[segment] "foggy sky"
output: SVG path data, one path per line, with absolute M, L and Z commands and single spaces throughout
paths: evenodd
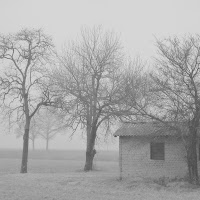
M 43 28 L 45 33 L 51 35 L 58 49 L 61 48 L 62 44 L 67 41 L 76 37 L 80 30 L 81 26 L 85 26 L 102 25 L 105 29 L 109 29 L 113 30 L 120 35 L 123 44 L 127 53 L 132 57 L 139 55 L 149 62 L 156 53 L 155 42 L 155 37 L 159 38 L 177 35 L 193 34 L 200 33 L 200 28 L 199 24 L 200 14 L 199 10 L 200 4 L 200 0 L 0 0 L 0 33 L 6 33 L 15 32 L 25 27 L 30 28 Z M 82 149 L 86 146 L 79 135 L 70 142 L 66 136 L 59 137 L 50 144 L 50 148 L 73 149 Z M 16 140 L 14 135 L 6 136 L 1 130 L 0 137 L 0 148 L 22 148 L 22 139 Z M 45 145 L 36 141 L 36 149 Z

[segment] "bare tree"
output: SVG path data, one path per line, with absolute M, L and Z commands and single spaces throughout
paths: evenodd
M 58 133 L 63 133 L 66 129 L 66 125 L 63 120 L 57 113 L 53 112 L 53 109 L 42 109 L 37 115 L 36 117 L 38 129 L 38 133 L 46 142 L 46 149 L 48 152 L 49 148 L 49 142 L 55 138 Z
M 61 105 L 64 111 L 68 112 L 68 125 L 74 128 L 80 127 L 86 130 L 87 136 L 86 159 L 84 170 L 87 171 L 92 170 L 94 156 L 96 152 L 95 147 L 95 141 L 100 130 L 100 127 L 106 127 L 106 133 L 109 132 L 112 122 L 115 122 L 122 113 L 119 105 L 124 97 L 121 82 L 121 68 L 123 65 L 123 59 L 122 48 L 118 39 L 112 32 L 105 32 L 99 27 L 95 27 L 92 29 L 83 28 L 81 32 L 81 36 L 80 40 L 72 42 L 63 51 L 62 56 L 59 56 L 59 69 L 54 73 L 55 83 L 60 89 L 62 96 L 60 99 Z
M 171 109 L 168 109 L 175 119 L 175 120 L 185 122 L 187 125 L 188 132 L 187 149 L 187 157 L 190 181 L 195 184 L 199 184 L 198 174 L 197 155 L 196 149 L 197 145 L 197 134 L 199 125 L 200 115 L 200 75 L 200 36 L 199 35 L 195 36 L 189 36 L 182 39 L 176 37 L 167 39 L 163 41 L 157 41 L 157 46 L 160 52 L 160 56 L 157 60 L 157 64 L 159 69 L 159 74 L 162 75 L 162 79 L 157 77 L 155 80 L 159 89 L 163 89 L 163 95 L 168 102 L 170 102 Z
M 30 123 L 29 138 L 32 142 L 32 149 L 35 150 L 35 141 L 37 137 L 38 139 L 39 133 L 39 128 L 34 118 L 33 118 Z M 15 128 L 15 133 L 17 138 L 19 138 L 23 136 L 24 134 L 24 122 L 18 122 L 17 124 L 17 128 Z
M 0 58 L 3 62 L 3 66 L 5 66 L 4 74 L 2 76 L 0 80 L 0 98 L 2 102 L 4 109 L 7 113 L 9 115 L 9 119 L 13 122 L 20 121 L 24 116 L 25 122 L 23 141 L 23 149 L 21 169 L 21 173 L 27 173 L 28 149 L 29 134 L 30 124 L 31 120 L 35 114 L 40 108 L 42 106 L 46 106 L 52 104 L 52 98 L 49 93 L 48 78 L 46 73 L 47 71 L 46 69 L 47 61 L 50 57 L 53 46 L 51 38 L 44 34 L 42 30 L 32 30 L 24 29 L 16 34 L 2 35 L 0 37 Z
M 196 149 L 197 145 L 197 133 L 199 125 L 200 115 L 200 98 L 199 94 L 200 90 L 200 36 L 190 36 L 180 39 L 176 37 L 162 40 L 157 40 L 158 55 L 156 59 L 156 68 L 151 75 L 151 79 L 146 79 L 149 83 L 145 86 L 141 84 L 140 90 L 145 91 L 141 97 L 141 102 L 136 101 L 131 97 L 135 95 L 135 82 L 127 81 L 128 85 L 127 99 L 126 104 L 134 104 L 140 115 L 146 118 L 156 120 L 165 125 L 166 127 L 174 130 L 181 135 L 187 135 L 183 137 L 186 147 L 187 158 L 190 181 L 195 184 L 199 184 L 198 176 L 197 155 Z

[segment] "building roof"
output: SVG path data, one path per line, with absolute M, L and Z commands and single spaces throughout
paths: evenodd
M 166 127 L 159 123 L 151 122 L 141 122 L 139 123 L 126 123 L 121 126 L 114 134 L 115 138 L 117 136 L 155 136 L 153 137 L 160 136 L 180 136 L 177 131 L 171 129 Z M 187 132 L 185 131 L 184 131 L 185 133 Z

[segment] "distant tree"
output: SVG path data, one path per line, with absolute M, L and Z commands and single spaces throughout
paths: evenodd
M 39 135 L 39 131 L 38 126 L 35 120 L 34 121 L 34 117 L 31 121 L 30 126 L 29 134 L 29 138 L 32 142 L 32 149 L 35 150 L 35 143 L 36 137 L 37 139 Z M 22 123 L 18 122 L 17 124 L 17 128 L 15 128 L 15 133 L 17 138 L 19 138 L 23 136 L 24 134 L 24 123 L 20 122 Z
M 123 61 L 124 58 L 119 40 L 112 32 L 105 32 L 99 27 L 95 27 L 91 30 L 86 28 L 82 29 L 80 41 L 76 41 L 72 42 L 63 50 L 63 54 L 59 56 L 59 65 L 58 69 L 54 74 L 54 80 L 59 89 L 61 94 L 60 101 L 61 106 L 68 116 L 68 125 L 74 128 L 80 127 L 86 130 L 87 139 L 86 158 L 84 170 L 87 171 L 92 170 L 94 156 L 96 152 L 95 147 L 95 142 L 101 127 L 106 127 L 106 131 L 105 134 L 108 133 L 111 127 L 112 123 L 115 123 L 119 116 L 123 115 L 123 111 L 119 105 L 124 97 L 124 91 L 120 82 L 121 80 L 121 72 L 124 64 Z
M 42 106 L 47 106 L 52 104 L 52 97 L 49 91 L 49 85 L 50 81 L 47 75 L 47 61 L 50 59 L 53 46 L 51 38 L 44 34 L 42 30 L 29 29 L 24 29 L 19 32 L 15 34 L 0 35 L 0 58 L 3 62 L 1 66 L 5 66 L 3 75 L 0 79 L 0 98 L 2 106 L 9 117 L 10 121 L 15 123 L 20 121 L 23 117 L 25 124 L 24 128 L 23 145 L 23 149 L 21 169 L 21 173 L 27 173 L 28 150 L 29 136 L 29 132 L 31 120 L 40 108 Z
M 38 129 L 38 133 L 46 142 L 46 148 L 47 152 L 49 148 L 49 142 L 55 138 L 57 134 L 62 133 L 66 130 L 66 126 L 61 117 L 54 112 L 53 111 L 52 109 L 42 109 L 37 116 L 36 121 Z

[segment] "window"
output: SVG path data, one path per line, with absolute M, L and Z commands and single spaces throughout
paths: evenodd
M 150 159 L 155 160 L 164 160 L 165 156 L 164 145 L 164 143 L 162 143 L 152 142 L 150 145 Z

